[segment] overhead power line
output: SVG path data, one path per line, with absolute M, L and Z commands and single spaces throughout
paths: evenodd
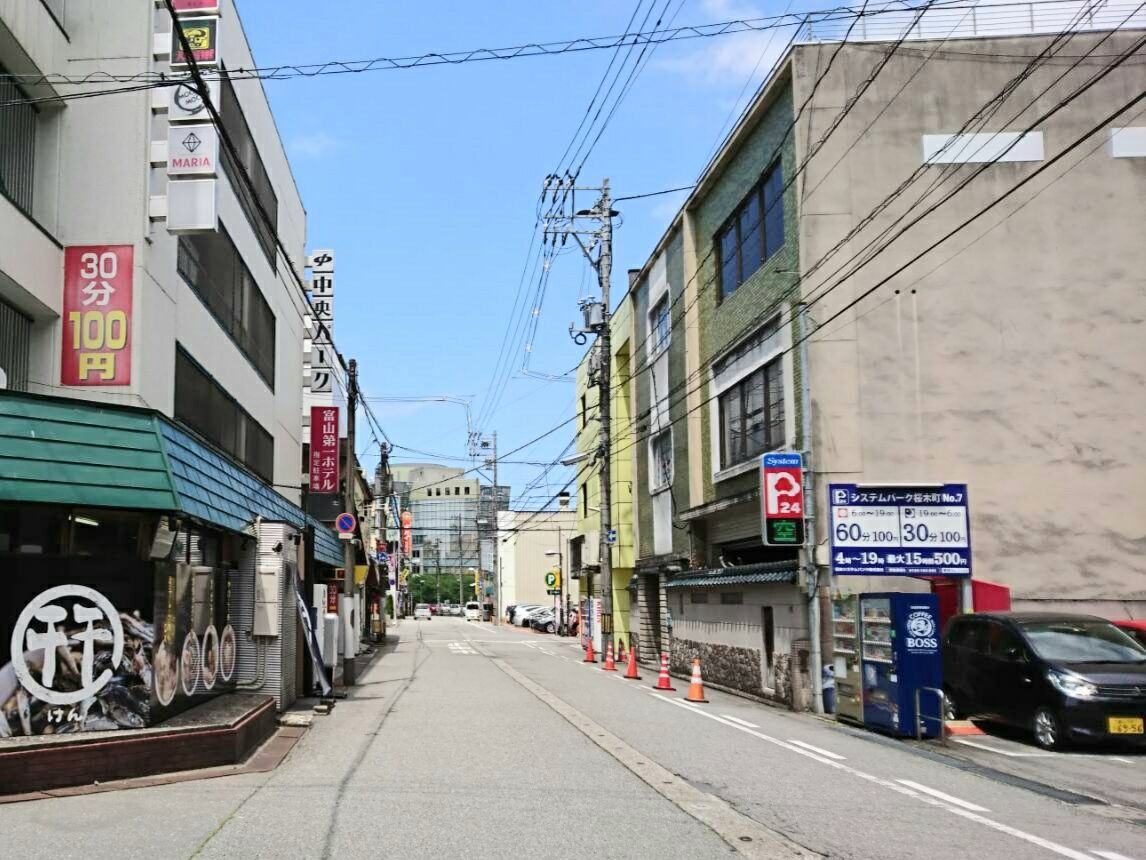
M 647 47 L 669 42 L 711 38 L 750 32 L 764 32 L 805 22 L 817 25 L 914 9 L 907 0 L 898 0 L 875 10 L 862 11 L 846 6 L 827 8 L 804 13 L 736 19 L 713 23 L 625 33 L 615 35 L 530 43 L 498 48 L 479 48 L 445 52 L 429 52 L 418 55 L 351 60 L 331 60 L 317 63 L 276 65 L 228 69 L 231 80 L 250 79 L 274 80 L 399 70 L 432 66 L 515 59 L 641 46 Z M 170 75 L 154 71 L 120 74 L 97 70 L 83 75 L 3 73 L 0 79 L 11 79 L 29 86 L 62 84 L 75 85 L 110 83 L 150 83 L 171 86 L 174 82 Z M 968 0 L 955 0 L 941 4 L 943 8 L 970 8 Z

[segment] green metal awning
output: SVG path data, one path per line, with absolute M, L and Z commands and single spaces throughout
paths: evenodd
M 315 526 L 315 558 L 324 563 L 341 567 L 344 553 L 338 536 L 252 474 L 160 414 L 143 410 L 6 392 L 0 395 L 0 501 L 7 501 L 162 511 L 189 515 L 205 523 L 233 531 L 245 531 L 257 516 L 272 522 L 285 522 L 299 529 Z
M 795 562 L 782 561 L 762 563 L 704 570 L 690 571 L 666 583 L 665 589 L 716 587 L 720 586 L 789 583 L 796 581 L 798 570 Z

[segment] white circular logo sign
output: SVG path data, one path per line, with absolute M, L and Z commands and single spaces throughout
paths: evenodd
M 119 614 L 109 600 L 94 589 L 79 585 L 60 585 L 42 592 L 22 610 L 14 627 L 11 642 L 12 665 L 18 681 L 29 694 L 49 704 L 60 706 L 75 704 L 95 695 L 114 677 L 111 669 L 105 669 L 98 678 L 92 678 L 95 642 L 110 642 L 112 646 L 111 666 L 116 667 L 121 663 L 124 647 L 124 633 Z M 72 691 L 56 691 L 53 687 L 56 675 L 58 648 L 72 643 L 82 643 L 83 649 L 80 664 L 81 689 Z M 81 628 L 70 638 L 57 626 L 69 621 L 68 610 L 57 602 L 65 599 L 72 603 L 70 621 Z M 29 655 L 40 657 L 40 681 L 34 680 L 28 661 Z M 94 627 L 93 623 L 105 621 L 108 627 Z
M 907 620 L 907 631 L 912 637 L 919 638 L 928 638 L 934 636 L 936 628 L 934 619 L 930 612 L 923 610 L 917 610 L 910 613 Z

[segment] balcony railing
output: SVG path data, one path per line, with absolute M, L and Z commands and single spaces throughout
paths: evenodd
M 841 15 L 838 11 L 805 23 L 798 38 L 799 42 L 894 41 L 905 37 L 909 40 L 926 40 L 1050 33 L 1066 31 L 1097 31 L 1146 27 L 1146 8 L 1134 0 L 1032 0 L 1028 2 L 989 2 L 985 0 L 955 0 L 955 2 L 935 2 L 923 12 L 918 11 L 930 4 L 917 2 L 886 4 L 882 8 L 869 6 L 857 22 L 854 15 Z

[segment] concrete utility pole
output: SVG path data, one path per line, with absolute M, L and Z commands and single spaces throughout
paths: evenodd
M 803 479 L 805 527 L 805 544 L 803 550 L 803 560 L 807 583 L 808 601 L 807 608 L 811 658 L 810 676 L 812 695 L 812 709 L 815 714 L 824 714 L 822 680 L 823 658 L 821 640 L 820 592 L 818 570 L 815 558 L 816 536 L 816 516 L 812 440 L 812 429 L 810 395 L 810 373 L 808 359 L 809 318 L 806 304 L 802 302 L 799 306 L 799 319 L 801 386 L 802 437 L 804 470 Z
M 347 389 L 347 440 L 344 475 L 344 510 L 355 515 L 354 498 L 354 484 L 356 477 L 355 460 L 355 428 L 358 391 L 357 376 L 357 360 L 352 358 L 348 364 Z M 354 538 L 344 541 L 344 572 L 346 593 L 355 599 L 354 605 L 357 606 L 357 586 L 354 574 L 355 553 Z M 344 657 L 343 672 L 344 683 L 348 686 L 356 684 L 356 663 L 354 654 L 346 653 Z
M 492 434 L 492 472 L 493 482 L 492 505 L 492 521 L 491 526 L 493 537 L 493 584 L 494 592 L 493 611 L 491 621 L 493 625 L 499 625 L 502 612 L 501 601 L 502 597 L 499 557 L 498 523 L 499 501 L 498 474 L 497 435 L 495 430 Z M 480 593 L 478 599 L 484 613 L 485 595 Z
M 576 211 L 570 216 L 551 209 L 546 218 L 545 240 L 563 243 L 570 235 L 578 244 L 597 274 L 601 294 L 599 310 L 595 302 L 582 301 L 582 309 L 585 314 L 585 329 L 576 332 L 570 327 L 570 333 L 576 343 L 583 344 L 588 333 L 596 333 L 598 405 L 599 441 L 596 457 L 600 490 L 599 563 L 600 569 L 602 656 L 613 637 L 613 615 L 611 493 L 611 376 L 610 287 L 612 260 L 612 218 L 619 214 L 612 209 L 609 178 L 604 178 L 600 189 L 578 188 L 574 181 L 551 177 L 546 182 L 544 194 L 552 193 L 555 206 L 561 206 L 578 191 L 599 191 L 600 197 L 592 209 Z M 598 225 L 594 230 L 577 230 L 577 223 L 581 218 L 596 221 Z
M 600 251 L 596 267 L 601 294 L 602 310 L 602 323 L 598 340 L 599 375 L 598 379 L 599 399 L 599 449 L 598 453 L 600 496 L 600 546 L 602 659 L 613 638 L 613 625 L 612 608 L 613 603 L 611 541 L 611 357 L 610 308 L 610 281 L 612 261 L 612 214 L 608 177 L 603 180 L 601 199 L 596 209 L 600 220 Z

